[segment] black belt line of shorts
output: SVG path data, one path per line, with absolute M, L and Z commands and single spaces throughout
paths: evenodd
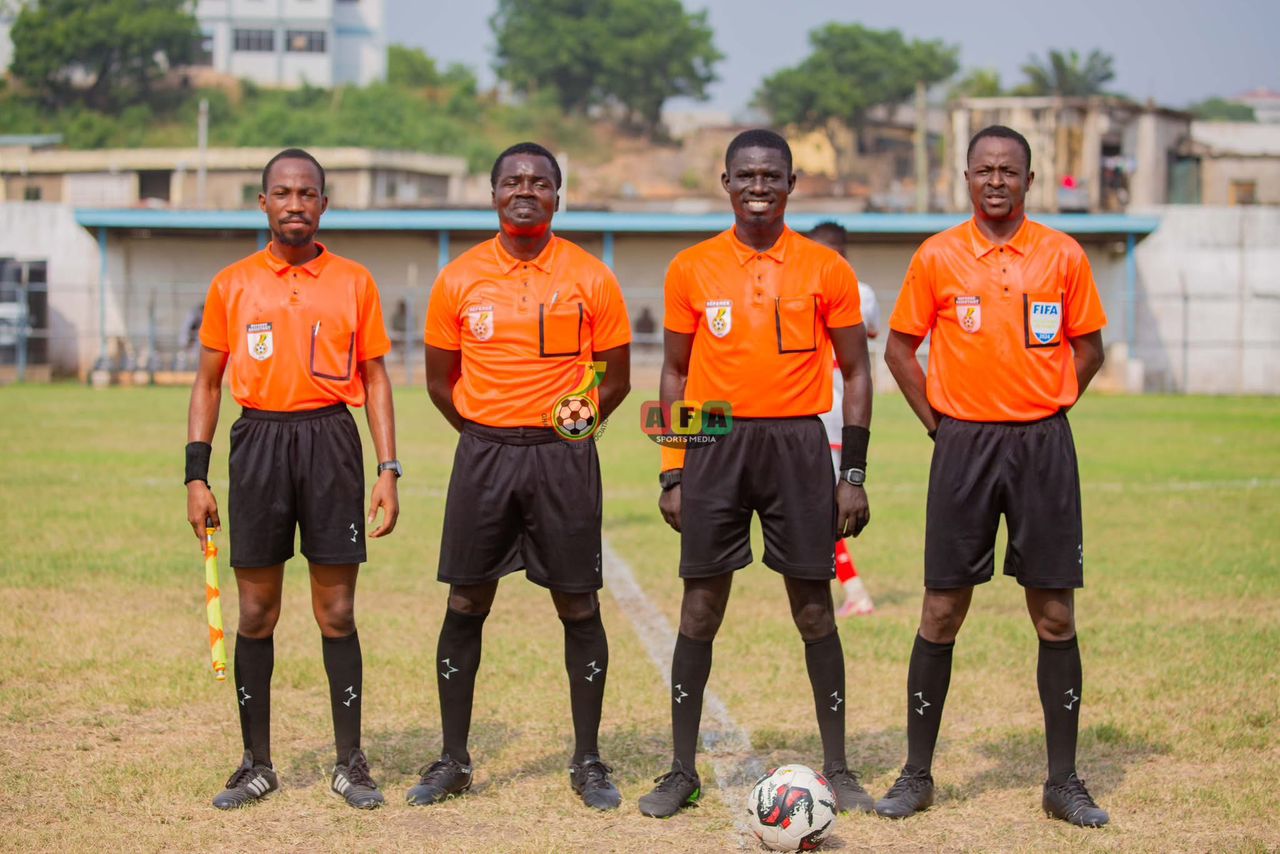
M 483 440 L 502 444 L 523 446 L 547 444 L 562 440 L 551 427 L 497 427 L 464 420 L 462 431 Z
M 241 414 L 243 418 L 254 420 L 286 422 L 303 421 L 327 417 L 347 411 L 347 405 L 343 402 L 315 409 L 296 411 L 276 411 L 248 408 L 243 408 Z
M 1066 410 L 1060 409 L 1056 412 L 1042 418 L 1024 421 L 981 421 L 961 419 L 943 413 L 942 417 L 960 424 L 987 425 L 999 427 L 1027 427 L 1041 424 L 1066 417 Z

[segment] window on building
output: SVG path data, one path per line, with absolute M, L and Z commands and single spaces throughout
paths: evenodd
M 172 170 L 144 170 L 138 172 L 139 188 L 139 199 L 145 201 L 150 200 L 168 202 L 170 197 Z
M 1256 181 L 1250 180 L 1231 180 L 1229 191 L 1229 205 L 1252 205 L 1257 203 L 1257 192 Z
M 201 66 L 203 67 L 212 66 L 213 62 L 214 40 L 214 34 L 207 32 L 203 32 L 197 45 L 191 63 L 194 66 Z
M 25 201 L 40 201 L 42 198 L 42 188 L 38 186 L 33 186 L 29 185 L 24 188 L 24 195 L 23 197 Z
M 261 183 L 247 183 L 242 185 L 242 191 L 241 198 L 242 204 L 248 207 L 257 206 L 258 196 L 261 192 Z
M 233 46 L 235 51 L 242 52 L 275 52 L 275 31 L 270 29 L 235 29 L 233 36 Z
M 326 32 L 322 30 L 289 30 L 286 34 L 286 47 L 289 52 L 306 53 L 324 53 L 326 49 Z

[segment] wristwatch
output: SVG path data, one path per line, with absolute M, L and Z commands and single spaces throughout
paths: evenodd
M 393 471 L 397 478 L 403 477 L 403 467 L 398 459 L 393 459 L 388 461 L 382 462 L 377 466 L 377 471 L 378 475 L 385 471 Z
M 866 474 L 864 469 L 854 468 L 840 470 L 839 479 L 842 481 L 858 487 L 863 487 L 866 479 Z
M 664 492 L 668 491 L 681 484 L 682 480 L 682 469 L 671 469 L 660 473 L 659 478 L 659 484 Z

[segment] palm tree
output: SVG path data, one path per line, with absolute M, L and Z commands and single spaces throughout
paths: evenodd
M 1079 53 L 1073 49 L 1068 51 L 1050 50 L 1047 59 L 1043 61 L 1033 57 L 1021 69 L 1028 81 L 1015 89 L 1016 94 L 1031 95 L 1087 96 L 1103 93 L 1103 85 L 1114 78 L 1113 57 L 1098 50 L 1092 50 L 1082 63 Z

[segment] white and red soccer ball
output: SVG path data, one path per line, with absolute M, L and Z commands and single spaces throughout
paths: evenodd
M 827 838 L 835 824 L 837 809 L 835 794 L 824 776 L 803 765 L 791 764 L 774 769 L 757 781 L 746 802 L 747 826 L 768 849 L 779 851 L 807 851 L 815 849 Z

